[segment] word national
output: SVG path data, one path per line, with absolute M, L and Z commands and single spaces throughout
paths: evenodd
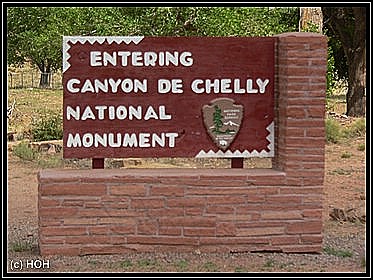
M 151 119 L 162 120 L 168 120 L 172 119 L 172 116 L 166 113 L 166 107 L 163 105 L 159 105 L 157 109 L 154 109 L 153 106 L 149 106 L 145 109 L 141 106 L 126 106 L 122 105 L 114 106 L 101 105 L 97 105 L 92 108 L 91 106 L 86 106 L 82 111 L 80 106 L 75 106 L 75 108 L 71 106 L 66 106 L 66 116 L 67 120 L 88 120 L 86 119 L 97 120 L 95 119 L 102 120 L 106 119 L 113 120 L 122 120 L 127 119 L 131 120 L 135 119 L 140 120 L 147 120 Z

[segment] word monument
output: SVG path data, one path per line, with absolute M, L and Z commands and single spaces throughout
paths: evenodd
M 325 108 L 327 45 L 326 37 L 317 33 L 295 32 L 265 37 L 63 37 L 63 157 L 68 158 L 92 158 L 92 169 L 45 169 L 38 172 L 39 192 L 38 199 L 40 255 L 66 255 L 117 254 L 140 252 L 253 252 L 322 253 L 323 229 L 322 225 L 325 136 Z M 233 168 L 103 168 L 104 158 L 129 158 L 173 157 L 188 158 L 231 158 Z M 272 168 L 242 168 L 243 158 L 266 157 L 272 161 Z

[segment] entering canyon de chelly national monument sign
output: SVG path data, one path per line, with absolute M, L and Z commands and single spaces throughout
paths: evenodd
M 322 190 L 324 166 L 324 117 L 326 58 L 326 37 L 315 33 L 286 33 L 270 37 L 63 37 L 63 51 L 64 119 L 63 154 L 65 158 L 92 158 L 93 168 L 103 168 L 103 158 L 156 157 L 230 158 L 234 160 L 252 157 L 272 157 L 272 169 L 196 169 L 188 168 L 160 169 L 43 170 L 39 172 L 39 244 L 41 254 L 79 255 L 141 251 L 193 251 L 197 249 L 207 252 L 234 251 L 320 252 L 322 247 Z M 95 160 L 102 162 L 95 166 Z
M 93 42 L 85 38 L 65 38 L 69 43 L 64 67 L 64 157 L 106 158 L 108 157 L 230 157 L 273 156 L 274 76 L 274 38 L 225 38 L 203 37 L 195 38 L 181 37 L 150 37 L 131 39 L 123 37 L 97 38 Z

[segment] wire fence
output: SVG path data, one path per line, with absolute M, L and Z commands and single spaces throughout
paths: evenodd
M 34 70 L 27 71 L 8 72 L 8 88 L 12 89 L 33 88 L 43 88 L 58 89 L 62 89 L 62 74 L 58 72 L 44 73 L 39 72 L 41 71 Z

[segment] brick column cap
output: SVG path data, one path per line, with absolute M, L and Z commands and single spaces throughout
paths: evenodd
M 319 33 L 311 32 L 287 32 L 285 33 L 278 34 L 273 36 L 276 37 L 280 37 L 278 38 L 287 37 L 327 37 L 324 35 Z

